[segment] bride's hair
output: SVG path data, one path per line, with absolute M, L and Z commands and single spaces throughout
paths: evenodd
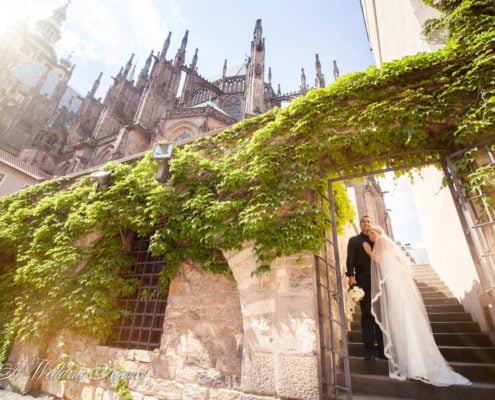
M 382 234 L 384 234 L 384 229 L 377 225 L 373 225 L 371 226 L 370 226 L 369 230 L 372 230 L 376 232 L 381 235 Z

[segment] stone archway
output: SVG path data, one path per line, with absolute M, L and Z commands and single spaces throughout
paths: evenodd
M 474 163 L 477 168 L 484 165 L 493 167 L 494 159 L 493 153 L 495 137 L 449 155 L 440 152 L 440 158 L 412 163 L 406 163 L 389 167 L 385 160 L 383 168 L 373 168 L 372 163 L 377 160 L 367 160 L 359 162 L 352 166 L 357 171 L 355 174 L 341 175 L 329 180 L 329 189 L 328 198 L 331 210 L 331 219 L 335 220 L 335 208 L 332 190 L 332 183 L 400 170 L 411 170 L 419 167 L 426 168 L 434 164 L 440 164 L 440 168 L 435 169 L 438 173 L 436 177 L 438 182 L 445 180 L 449 185 L 444 189 L 449 195 L 452 205 L 457 212 L 451 213 L 449 217 L 455 219 L 457 224 L 463 228 L 455 231 L 459 235 L 457 239 L 462 242 L 465 238 L 467 243 L 466 251 L 471 253 L 469 257 L 473 264 L 455 272 L 451 261 L 447 264 L 444 273 L 457 276 L 458 280 L 465 280 L 470 276 L 477 276 L 478 282 L 471 287 L 471 282 L 463 282 L 469 286 L 465 286 L 460 290 L 453 290 L 465 308 L 493 339 L 495 314 L 492 308 L 495 302 L 494 289 L 494 277 L 493 269 L 495 241 L 493 235 L 495 227 L 493 212 L 485 208 L 480 214 L 488 214 L 487 222 L 481 223 L 474 215 L 481 206 L 474 205 L 472 200 L 482 196 L 481 192 L 474 198 L 469 199 L 467 195 L 463 192 L 462 181 L 467 178 L 459 175 L 455 164 L 455 157 L 459 158 L 463 155 L 483 148 L 479 155 L 472 157 Z M 333 225 L 332 242 L 335 277 L 337 284 L 335 296 L 340 299 L 344 298 L 342 285 L 338 285 L 342 280 L 343 261 L 345 257 L 340 251 L 343 247 L 335 228 Z M 322 337 L 320 349 L 323 360 L 334 357 L 332 353 L 325 358 L 325 352 L 335 349 L 337 345 L 331 337 Z M 343 365 L 347 388 L 350 392 L 349 362 L 346 358 L 348 352 L 346 347 L 345 332 L 343 332 Z M 333 372 L 322 364 L 322 382 L 332 382 L 331 376 Z M 325 314 L 325 304 L 320 301 L 319 306 L 319 314 Z M 488 224 L 490 228 L 490 235 L 483 232 Z M 343 316 L 344 305 L 342 300 L 339 305 Z M 403 157 L 403 153 L 389 157 Z M 429 173 L 427 179 L 434 179 Z M 453 228 L 446 228 L 452 234 Z M 441 212 L 445 212 L 445 204 Z M 430 202 L 427 208 L 432 208 Z M 430 215 L 429 221 L 433 220 Z M 438 274 L 443 278 L 442 273 Z M 470 274 L 465 273 L 470 270 Z

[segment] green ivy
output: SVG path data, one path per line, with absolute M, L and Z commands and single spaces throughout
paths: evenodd
M 133 261 L 127 254 L 132 235 L 150 236 L 150 250 L 166 262 L 161 281 L 166 285 L 174 277 L 181 262 L 190 259 L 212 272 L 231 273 L 221 250 L 237 249 L 251 240 L 258 259 L 258 272 L 267 271 L 274 258 L 306 251 L 318 251 L 332 223 L 340 230 L 355 216 L 342 184 L 334 184 L 337 220 L 331 221 L 322 195 L 327 193 L 327 179 L 344 174 L 364 173 L 373 168 L 437 159 L 443 153 L 457 150 L 494 135 L 495 75 L 495 26 L 493 1 L 489 0 L 434 1 L 445 15 L 429 27 L 444 30 L 450 34 L 446 48 L 434 53 L 423 53 L 341 77 L 327 88 L 312 90 L 283 109 L 276 109 L 237 124 L 216 136 L 206 137 L 174 150 L 170 165 L 170 182 L 160 186 L 154 178 L 157 166 L 148 154 L 133 165 L 110 163 L 103 167 L 113 172 L 108 190 L 102 190 L 87 177 L 55 179 L 0 199 L 0 316 L 1 336 L 0 361 L 5 361 L 15 338 L 43 341 L 63 328 L 82 334 L 106 338 L 122 311 L 115 307 L 115 294 L 132 292 L 138 282 L 122 278 Z M 495 171 L 488 168 L 470 173 L 470 183 L 481 186 Z

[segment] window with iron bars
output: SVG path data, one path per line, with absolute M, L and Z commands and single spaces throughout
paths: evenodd
M 148 250 L 149 238 L 134 238 L 132 248 L 130 255 L 134 257 L 135 261 L 126 277 L 137 279 L 141 282 L 135 291 L 131 294 L 119 297 L 117 307 L 128 311 L 118 323 L 113 326 L 111 335 L 107 345 L 124 348 L 152 350 L 160 346 L 167 301 L 167 297 L 163 295 L 164 289 L 159 287 L 159 276 L 163 266 L 163 260 L 150 254 Z

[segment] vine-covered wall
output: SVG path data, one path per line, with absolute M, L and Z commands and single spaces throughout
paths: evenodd
M 255 118 L 244 121 L 213 137 L 208 137 L 174 150 L 170 165 L 171 180 L 163 187 L 154 180 L 156 165 L 149 155 L 132 165 L 111 163 L 103 167 L 112 172 L 110 188 L 102 190 L 88 177 L 55 179 L 0 199 L 0 292 L 1 360 L 5 360 L 15 338 L 39 341 L 63 328 L 103 338 L 109 334 L 111 325 L 120 315 L 114 304 L 115 293 L 132 291 L 136 282 L 121 277 L 132 261 L 125 253 L 132 234 L 152 235 L 150 250 L 166 260 L 162 278 L 165 283 L 173 278 L 180 263 L 189 259 L 214 272 L 230 273 L 221 251 L 239 248 L 247 241 L 253 241 L 258 263 L 255 273 L 265 271 L 276 257 L 318 250 L 332 222 L 340 228 L 353 218 L 353 211 L 342 184 L 336 191 L 337 219 L 330 222 L 328 211 L 314 199 L 326 190 L 326 178 L 339 173 L 356 173 L 386 163 L 390 166 L 437 157 L 443 152 L 462 148 L 494 135 L 495 103 L 495 9 L 493 0 L 446 0 L 433 2 L 446 15 L 433 25 L 443 25 L 450 34 L 446 48 L 436 53 L 420 54 L 342 77 L 326 88 L 313 90 L 284 109 L 275 109 Z M 493 176 L 493 170 L 473 172 L 471 181 L 479 185 L 480 177 Z M 374 160 L 363 165 L 361 160 Z

